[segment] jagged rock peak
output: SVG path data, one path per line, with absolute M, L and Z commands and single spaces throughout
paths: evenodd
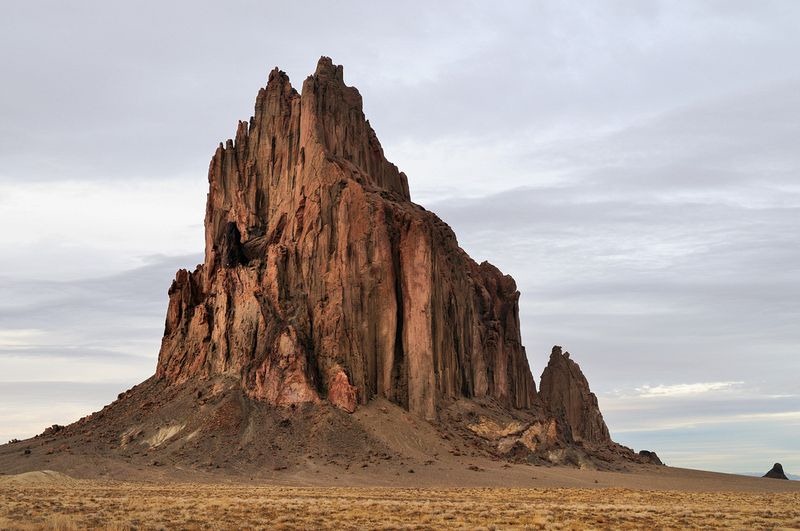
M 406 176 L 385 158 L 380 143 L 363 114 L 360 93 L 343 82 L 343 69 L 324 56 L 297 94 L 283 71 L 272 70 L 267 86 L 259 91 L 251 121 L 239 123 L 235 139 L 218 148 L 209 166 L 204 263 L 194 272 L 179 271 L 173 286 L 156 376 L 177 384 L 196 378 L 223 376 L 238 379 L 249 397 L 280 405 L 326 400 L 348 412 L 376 396 L 384 397 L 425 418 L 436 418 L 442 405 L 456 398 L 490 398 L 510 408 L 531 408 L 537 403 L 534 383 L 520 339 L 518 309 L 519 293 L 513 280 L 488 263 L 478 265 L 461 250 L 451 229 L 432 213 L 410 202 Z
M 569 427 L 575 440 L 603 444 L 611 441 L 608 429 L 601 414 L 595 394 L 590 391 L 589 385 L 578 364 L 570 359 L 570 352 L 562 352 L 561 346 L 553 346 L 548 364 L 542 374 L 539 393 L 540 397 L 549 409 L 551 414 Z
M 334 79 L 339 82 L 343 83 L 343 67 L 340 65 L 335 65 L 330 57 L 325 56 L 321 56 L 318 61 L 314 76 L 315 75 L 319 78 Z

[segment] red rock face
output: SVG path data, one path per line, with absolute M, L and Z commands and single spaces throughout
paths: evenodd
M 589 385 L 578 364 L 571 360 L 568 352 L 562 353 L 561 347 L 554 345 L 548 364 L 541 377 L 540 396 L 552 415 L 564 426 L 569 427 L 573 440 L 603 445 L 611 443 L 610 435 L 599 408 L 596 396 L 589 390 Z
M 432 213 L 411 202 L 406 176 L 385 159 L 379 141 L 363 114 L 360 93 L 344 84 L 342 68 L 323 57 L 298 94 L 282 71 L 274 70 L 256 100 L 255 113 L 248 123 L 240 121 L 235 139 L 220 145 L 211 161 L 205 225 L 205 261 L 193 272 L 179 271 L 172 288 L 156 376 L 177 383 L 219 375 L 235 376 L 250 397 L 279 405 L 326 400 L 349 412 L 374 397 L 384 397 L 427 419 L 435 419 L 442 403 L 453 398 L 493 398 L 509 408 L 529 408 L 537 402 L 535 386 L 520 338 L 517 289 L 513 279 L 486 262 L 477 265 L 459 246 L 452 230 Z

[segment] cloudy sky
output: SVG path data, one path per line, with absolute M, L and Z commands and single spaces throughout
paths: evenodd
M 250 117 L 255 96 L 273 66 L 279 65 L 299 87 L 323 53 L 345 67 L 345 82 L 361 89 L 366 112 L 390 159 L 408 174 L 413 198 L 453 225 L 462 245 L 476 260 L 488 259 L 515 277 L 520 289 L 523 336 L 535 375 L 541 372 L 553 343 L 566 347 L 588 375 L 615 440 L 637 448 L 653 449 L 671 465 L 735 472 L 764 472 L 779 460 L 788 472 L 800 473 L 800 65 L 800 3 L 793 1 L 615 1 L 565 2 L 135 2 L 6 2 L 0 20 L 0 287 L 0 440 L 34 435 L 50 424 L 70 422 L 101 406 L 154 371 L 167 303 L 166 291 L 178 267 L 192 267 L 201 260 L 207 164 L 218 142 L 233 135 L 237 120 Z

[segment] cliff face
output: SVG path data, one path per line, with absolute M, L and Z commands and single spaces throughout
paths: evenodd
M 553 346 L 549 362 L 541 377 L 540 396 L 551 414 L 561 425 L 569 428 L 572 438 L 577 441 L 603 445 L 612 443 L 609 432 L 601 414 L 595 394 L 590 391 L 589 385 L 578 364 L 571 360 L 568 352 L 562 352 L 561 346 Z
M 442 402 L 454 398 L 493 398 L 509 408 L 531 408 L 538 399 L 520 336 L 517 291 L 514 280 L 486 262 L 478 265 L 461 250 L 451 229 L 436 216 L 411 202 L 406 176 L 384 157 L 381 145 L 363 114 L 360 93 L 344 84 L 342 68 L 323 57 L 298 94 L 282 71 L 274 70 L 256 100 L 255 113 L 248 123 L 240 121 L 235 138 L 218 147 L 209 167 L 209 189 L 205 221 L 205 260 L 194 272 L 179 271 L 169 291 L 170 301 L 156 376 L 174 383 L 220 375 L 236 377 L 249 397 L 280 405 L 326 400 L 349 412 L 374 397 L 383 397 L 422 417 L 435 420 Z

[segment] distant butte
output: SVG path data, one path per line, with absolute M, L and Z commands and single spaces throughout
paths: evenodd
M 781 463 L 775 463 L 770 471 L 769 471 L 763 476 L 764 478 L 779 479 L 788 480 L 788 478 L 785 474 Z

